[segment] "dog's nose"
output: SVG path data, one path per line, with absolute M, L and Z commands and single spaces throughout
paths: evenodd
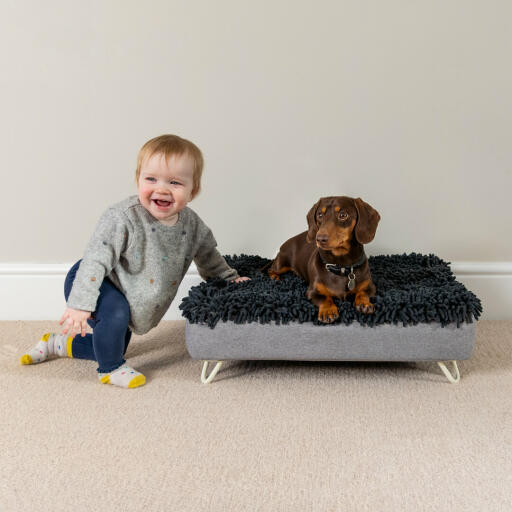
M 322 245 L 327 243 L 328 241 L 328 235 L 324 234 L 317 234 L 316 239 L 317 242 Z

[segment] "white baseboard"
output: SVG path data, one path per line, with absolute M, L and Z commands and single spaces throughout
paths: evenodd
M 65 308 L 63 289 L 64 278 L 72 264 L 19 264 L 1 263 L 0 268 L 0 320 L 59 320 Z M 512 319 L 512 262 L 457 262 L 450 265 L 458 280 L 479 297 L 482 301 L 484 312 L 481 319 Z M 200 283 L 201 279 L 194 264 L 192 264 L 178 290 L 176 297 L 163 319 L 168 320 L 176 320 L 182 318 L 178 307 L 183 297 L 187 295 L 191 287 Z
M 508 320 L 512 319 L 512 262 L 452 262 L 451 268 L 457 279 L 461 282 L 481 300 L 483 308 L 483 313 L 481 319 L 492 320 Z
M 8 264 L 2 263 L 0 267 L 0 320 L 59 320 L 66 307 L 64 296 L 64 279 L 73 264 Z M 177 320 L 182 318 L 179 306 L 184 296 L 188 294 L 190 288 L 199 284 L 202 280 L 193 263 L 179 287 L 175 298 L 165 316 L 164 320 Z

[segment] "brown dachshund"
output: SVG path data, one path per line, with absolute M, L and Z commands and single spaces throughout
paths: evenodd
M 380 217 L 379 213 L 361 199 L 342 196 L 321 198 L 310 210 L 307 216 L 309 230 L 290 239 L 283 244 L 268 271 L 270 277 L 279 281 L 279 275 L 292 270 L 308 283 L 307 297 L 319 308 L 318 320 L 324 323 L 331 323 L 340 315 L 332 298 L 337 297 L 343 300 L 350 294 L 355 294 L 354 304 L 357 311 L 367 314 L 374 313 L 374 306 L 369 299 L 375 295 L 376 289 L 372 281 L 368 262 L 363 245 L 373 241 Z

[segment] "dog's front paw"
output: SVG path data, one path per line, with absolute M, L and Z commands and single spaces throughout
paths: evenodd
M 359 312 L 365 314 L 373 314 L 375 310 L 375 306 L 371 303 L 365 304 L 366 303 L 355 304 L 355 309 Z
M 319 311 L 318 320 L 323 323 L 331 323 L 335 321 L 339 316 L 338 308 L 333 303 L 325 305 L 321 304 L 319 307 Z

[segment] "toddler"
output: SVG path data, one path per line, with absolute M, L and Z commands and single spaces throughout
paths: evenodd
M 145 384 L 145 376 L 127 365 L 124 358 L 132 333 L 144 334 L 157 325 L 169 307 L 193 259 L 202 278 L 216 277 L 237 282 L 250 279 L 239 275 L 226 262 L 216 248 L 216 242 L 211 231 L 187 204 L 199 193 L 203 162 L 202 152 L 192 142 L 174 135 L 163 135 L 148 141 L 139 151 L 136 175 L 138 194 L 108 208 L 101 217 L 82 259 L 71 268 L 65 280 L 64 289 L 67 307 L 59 323 L 63 325 L 62 334 L 45 334 L 34 348 L 21 357 L 21 365 L 44 362 L 50 355 L 95 360 L 99 365 L 97 371 L 100 382 L 127 388 L 135 388 Z M 86 334 L 87 323 L 93 328 L 92 334 Z

